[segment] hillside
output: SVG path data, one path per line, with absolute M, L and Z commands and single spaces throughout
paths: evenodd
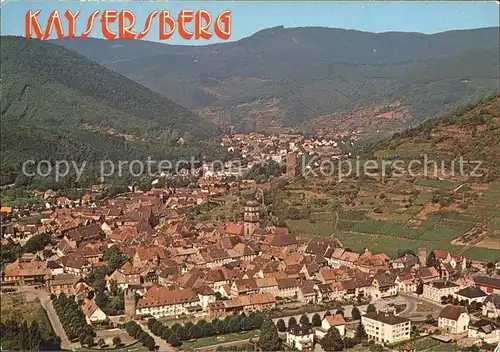
M 57 43 L 76 51 L 188 107 L 198 110 L 202 116 L 214 121 L 236 125 L 240 129 L 265 129 L 271 126 L 299 126 L 303 129 L 314 128 L 310 118 L 327 115 L 328 126 L 334 128 L 337 117 L 352 114 L 352 128 L 365 127 L 356 124 L 356 111 L 366 109 L 374 104 L 388 105 L 398 101 L 404 114 L 402 121 L 381 121 L 392 123 L 391 130 L 412 126 L 424 118 L 447 111 L 492 92 L 498 89 L 499 35 L 497 28 L 452 31 L 430 35 L 394 32 L 376 34 L 350 30 L 315 27 L 293 28 L 276 27 L 261 31 L 239 41 L 203 46 L 178 46 L 159 43 L 128 41 L 117 43 L 103 40 L 77 41 L 66 40 Z
M 370 156 L 378 158 L 418 158 L 425 154 L 434 160 L 457 160 L 460 156 L 469 161 L 482 161 L 487 175 L 486 180 L 490 181 L 500 177 L 499 163 L 500 159 L 500 94 L 495 94 L 487 98 L 484 98 L 436 119 L 429 119 L 417 127 L 395 134 L 392 139 L 377 144 Z
M 320 172 L 319 167 L 310 171 L 305 169 L 304 177 L 298 177 L 287 182 L 279 182 L 265 191 L 264 200 L 272 222 L 278 224 L 286 223 L 292 233 L 307 238 L 328 239 L 337 238 L 346 247 L 362 253 L 367 247 L 374 253 L 383 252 L 396 259 L 404 250 L 416 251 L 421 248 L 445 250 L 464 255 L 470 260 L 494 263 L 500 261 L 500 93 L 477 101 L 436 119 L 430 119 L 417 128 L 410 129 L 376 145 L 360 157 L 359 174 L 353 161 L 350 175 L 346 172 L 340 181 L 338 174 L 341 165 L 336 165 L 335 172 Z M 231 214 L 232 210 L 242 208 L 229 201 L 198 216 L 216 219 L 222 215 L 227 219 L 237 219 L 241 214 Z M 483 161 L 482 168 L 476 171 L 484 176 L 471 174 L 476 165 L 465 166 L 462 174 L 457 163 L 453 171 L 452 161 L 458 162 L 461 155 L 465 161 Z M 415 160 L 423 161 L 423 154 L 427 154 L 430 161 L 436 161 L 437 169 L 430 164 L 426 173 L 423 164 L 409 164 Z M 396 165 L 396 160 L 404 162 Z M 402 174 L 398 168 L 406 171 Z M 372 161 L 365 164 L 363 160 Z
M 29 159 L 92 161 L 107 159 L 122 160 L 142 159 L 148 156 L 159 158 L 172 158 L 195 151 L 201 152 L 199 140 L 217 136 L 218 130 L 215 125 L 202 121 L 197 115 L 159 94 L 154 92 L 119 74 L 103 67 L 88 59 L 62 47 L 45 42 L 17 37 L 1 37 L 1 73 L 2 81 L 1 104 L 1 137 L 2 183 L 12 182 L 18 174 L 22 162 Z M 186 147 L 181 150 L 178 141 L 183 136 Z

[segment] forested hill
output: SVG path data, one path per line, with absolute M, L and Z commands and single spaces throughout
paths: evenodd
M 290 28 L 276 27 L 263 30 L 237 41 L 203 46 L 185 46 L 136 41 L 78 40 L 64 40 L 57 43 L 80 53 L 192 109 L 196 109 L 209 120 L 221 121 L 248 129 L 266 129 L 269 125 L 303 127 L 313 118 L 324 115 L 354 116 L 353 112 L 377 105 L 399 104 L 398 111 L 405 115 L 404 121 L 387 121 L 392 129 L 415 124 L 426 117 L 443 113 L 494 91 L 498 86 L 499 45 L 500 41 L 498 28 L 450 31 L 431 35 L 399 32 L 373 33 L 342 29 L 315 27 Z M 329 126 L 335 125 L 335 121 L 329 121 Z
M 158 157 L 170 158 L 197 150 L 200 145 L 199 141 L 217 137 L 220 130 L 213 124 L 200 120 L 199 116 L 165 97 L 68 49 L 46 42 L 15 37 L 3 36 L 1 40 L 1 77 L 2 81 L 1 102 L 1 149 L 2 183 L 12 181 L 18 173 L 21 163 L 28 159 L 100 160 L 104 158 L 129 160 L 133 158 Z M 185 146 L 180 149 L 180 137 Z

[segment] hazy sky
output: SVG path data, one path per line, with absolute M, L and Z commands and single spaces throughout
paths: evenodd
M 204 2 L 178 1 L 176 2 L 25 2 L 8 2 L 2 4 L 1 15 L 2 15 L 1 28 L 2 35 L 24 35 L 25 14 L 29 9 L 42 11 L 39 18 L 44 29 L 50 11 L 57 9 L 62 12 L 68 9 L 75 11 L 79 9 L 81 13 L 77 21 L 77 35 L 84 31 L 89 14 L 95 10 L 114 9 L 118 10 L 127 9 L 135 13 L 137 21 L 137 32 L 142 30 L 146 16 L 154 10 L 168 10 L 175 15 L 182 9 L 205 9 L 215 15 L 226 9 L 232 10 L 232 36 L 230 40 L 236 40 L 250 35 L 262 29 L 282 25 L 286 27 L 319 26 L 352 29 L 373 32 L 400 31 L 410 32 L 433 33 L 449 30 L 499 26 L 499 2 L 464 1 L 460 2 L 450 1 L 439 2 L 435 1 L 422 2 L 418 1 L 400 2 L 393 1 L 375 2 L 356 2 L 352 1 L 334 2 L 319 1 L 315 2 L 271 2 L 267 1 L 247 2 L 234 1 L 230 2 Z M 207 40 L 187 41 L 176 36 L 165 42 L 173 44 L 207 44 Z M 145 39 L 154 41 L 158 40 L 158 22 L 155 18 L 151 31 Z M 91 36 L 100 37 L 100 26 L 95 26 Z M 213 36 L 211 42 L 217 42 L 218 38 Z M 62 18 L 65 31 L 67 22 Z

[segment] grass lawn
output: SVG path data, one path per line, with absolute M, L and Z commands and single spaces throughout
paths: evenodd
M 259 330 L 255 330 L 243 333 L 235 333 L 204 338 L 196 340 L 197 341 L 189 342 L 186 341 L 178 348 L 182 350 L 189 348 L 198 348 L 231 342 L 239 341 L 257 337 L 259 336 Z
M 145 347 L 139 342 L 136 342 L 128 346 L 120 348 L 116 348 L 112 347 L 100 349 L 97 347 L 91 348 L 85 347 L 81 347 L 74 349 L 77 351 L 101 351 L 112 352 L 110 351 L 117 352 L 144 352 L 149 351 L 149 349 Z

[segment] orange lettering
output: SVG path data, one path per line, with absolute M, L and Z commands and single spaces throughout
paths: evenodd
M 68 38 L 73 39 L 75 35 L 76 29 L 76 19 L 79 15 L 80 14 L 80 10 L 77 10 L 74 14 L 69 10 L 68 9 L 65 13 L 65 16 L 68 21 Z
M 194 16 L 194 11 L 192 10 L 181 10 L 178 17 L 179 33 L 181 37 L 188 40 L 192 38 L 193 34 L 193 33 L 186 30 L 185 25 L 187 22 L 191 22 Z
M 157 10 L 155 10 L 155 11 L 149 14 L 146 21 L 144 29 L 137 37 L 137 39 L 141 39 L 147 35 L 151 28 L 153 18 L 160 12 Z
M 173 34 L 175 30 L 176 26 L 174 19 L 171 17 L 169 11 L 165 10 L 164 9 L 161 13 L 160 20 L 160 32 L 159 36 L 160 40 L 165 40 L 170 38 Z M 168 24 L 170 28 L 170 31 L 165 31 L 165 25 Z
M 95 10 L 88 19 L 87 26 L 85 31 L 80 37 L 80 39 L 84 39 L 88 37 L 92 31 L 95 19 L 99 14 L 100 12 L 99 10 Z
M 210 29 L 211 20 L 211 16 L 209 12 L 205 10 L 200 10 L 196 12 L 195 25 L 195 39 L 199 39 L 200 37 L 207 40 L 211 38 L 213 34 L 208 31 L 209 27 Z M 202 25 L 203 21 L 205 21 L 206 25 Z
M 136 35 L 136 33 L 130 30 L 133 28 L 135 21 L 135 17 L 133 13 L 128 10 L 124 10 L 120 12 L 119 19 L 119 39 L 134 39 Z M 129 25 L 127 26 L 125 20 L 129 21 Z
M 109 23 L 116 21 L 117 17 L 117 11 L 115 10 L 105 10 L 102 15 L 101 20 L 102 32 L 105 37 L 109 40 L 111 40 L 115 39 L 116 35 L 116 33 L 111 31 L 109 28 Z
M 219 15 L 216 19 L 214 26 L 214 30 L 216 34 L 220 39 L 225 40 L 229 39 L 231 35 L 231 10 L 226 10 L 219 14 Z M 221 23 L 223 26 L 223 28 L 221 28 Z
M 38 18 L 37 18 L 41 11 L 42 10 L 38 10 L 33 13 L 30 9 L 26 14 L 25 17 L 25 37 L 26 39 L 30 39 L 32 35 L 32 29 L 34 29 L 35 34 L 38 39 L 42 39 L 43 35 L 42 29 L 39 22 L 38 23 Z
M 62 39 L 64 35 L 61 21 L 59 15 L 58 10 L 53 10 L 49 16 L 48 20 L 47 25 L 43 39 L 45 40 L 49 38 L 52 32 L 53 27 L 55 27 L 58 39 Z

